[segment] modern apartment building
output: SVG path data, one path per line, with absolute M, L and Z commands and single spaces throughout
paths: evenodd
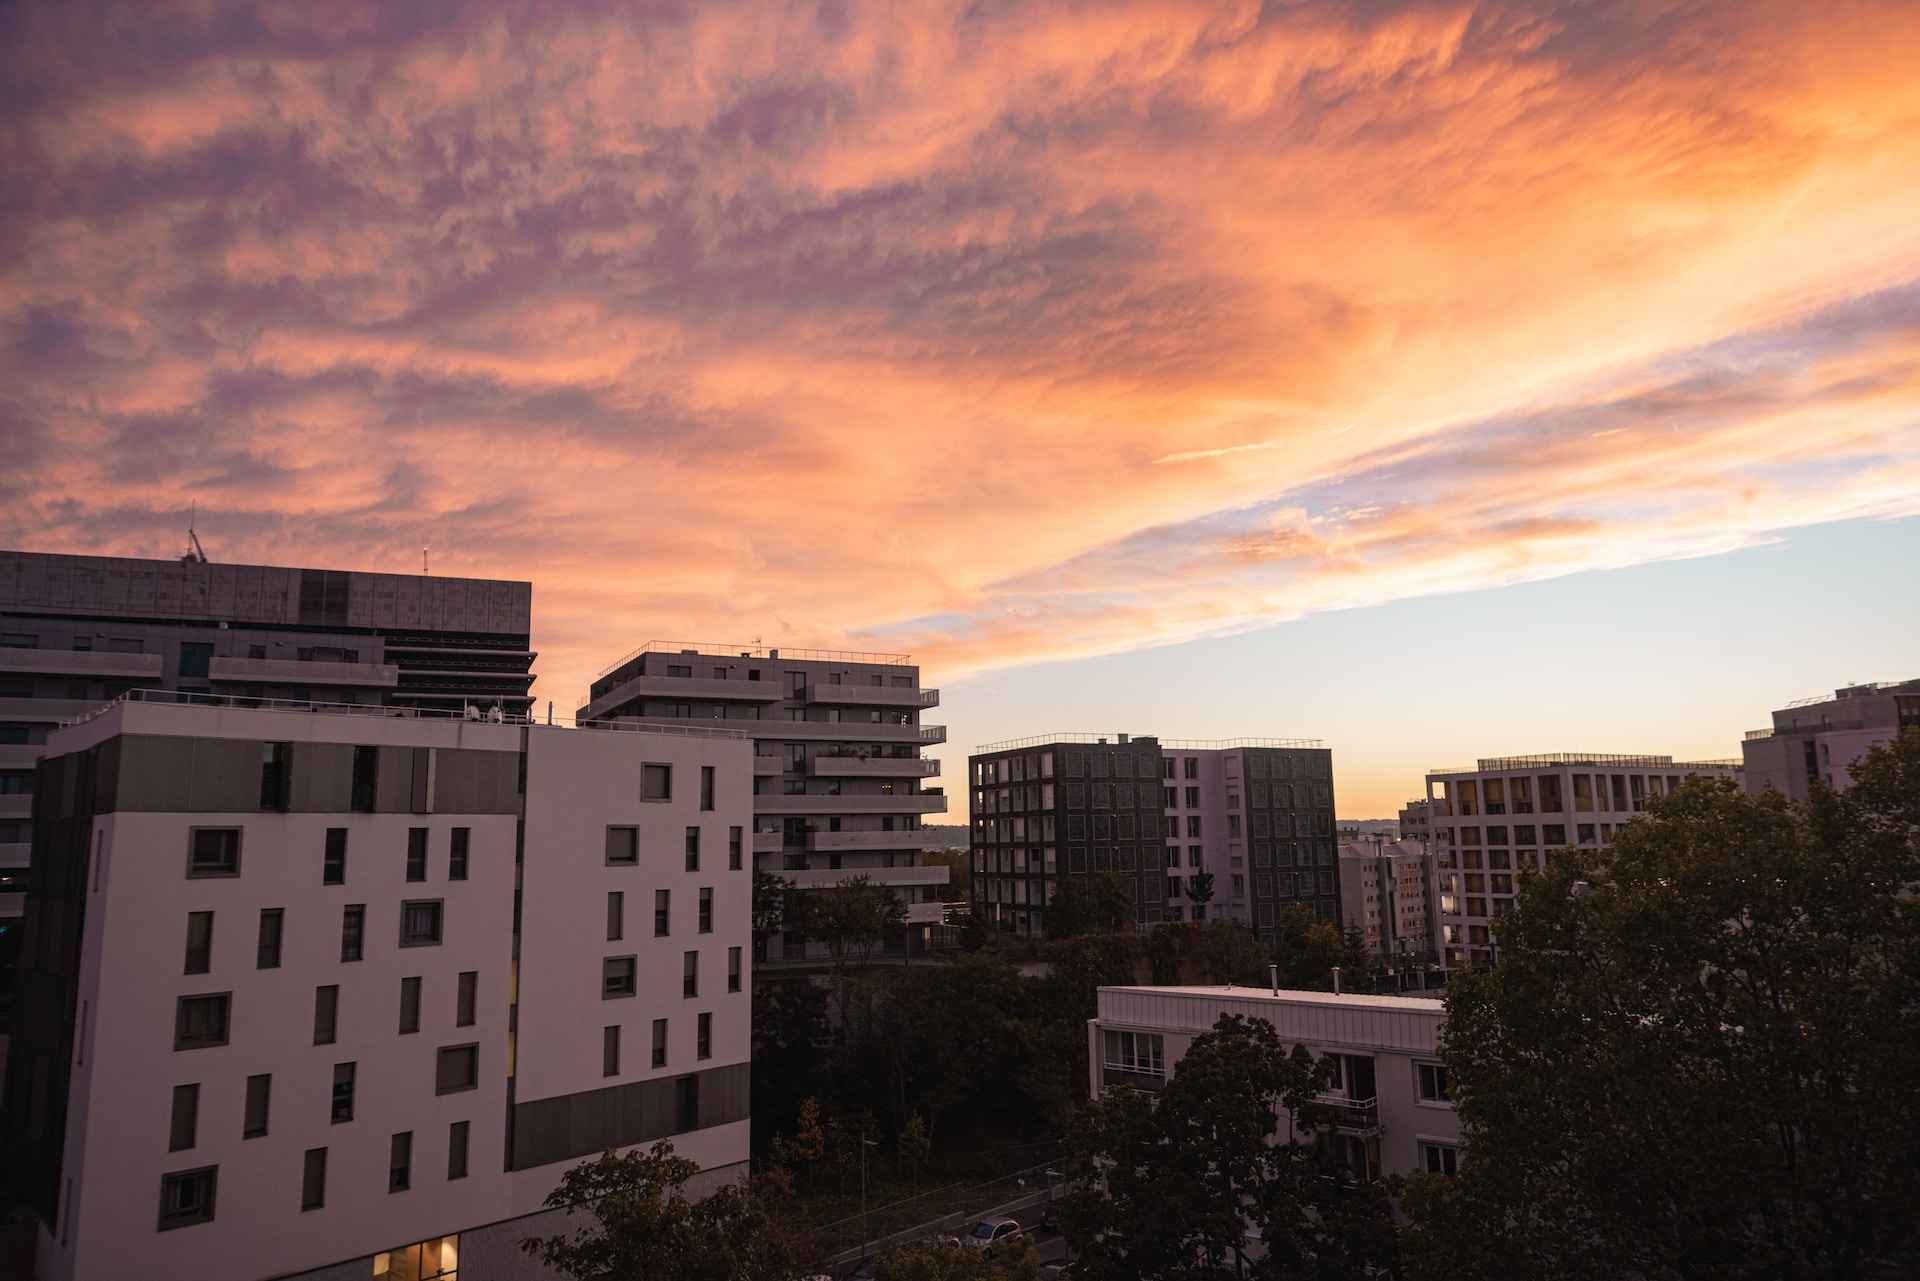
M 1326 920 L 1340 920 L 1333 823 L 1331 753 L 1313 739 L 1249 739 L 1222 741 L 1160 740 L 1153 736 L 1058 734 L 980 746 L 970 758 L 973 912 L 1002 929 L 1024 936 L 1044 935 L 1046 906 L 1065 879 L 1112 871 L 1127 878 L 1140 925 L 1186 920 L 1235 920 L 1272 932 L 1282 906 L 1300 904 Z M 1195 876 L 1211 876 L 1211 899 L 1194 899 Z
M 1337 1081 L 1320 1101 L 1337 1119 L 1321 1136 L 1355 1172 L 1369 1178 L 1423 1171 L 1452 1175 L 1460 1159 L 1460 1133 L 1446 1070 L 1437 1051 L 1445 1004 L 1436 999 L 1233 987 L 1118 987 L 1099 988 L 1096 1017 L 1088 1021 L 1090 1088 L 1095 1095 L 1108 1088 L 1163 1089 L 1193 1041 L 1227 1013 L 1269 1022 L 1282 1041 L 1337 1060 Z
M 947 811 L 945 792 L 926 783 L 939 775 L 939 761 L 921 756 L 923 748 L 945 741 L 944 727 L 922 723 L 922 715 L 939 704 L 939 690 L 921 687 L 919 669 L 904 655 L 651 642 L 602 672 L 577 716 L 583 721 L 717 722 L 751 735 L 755 741 L 752 838 L 754 864 L 802 889 L 822 888 L 859 875 L 893 888 L 906 905 L 908 924 L 938 926 L 943 918 L 937 892 L 949 879 L 948 867 L 923 865 L 921 829 L 924 816 Z M 769 960 L 801 955 L 802 941 L 790 933 L 768 942 Z
M 1432 839 L 1432 803 L 1427 800 L 1412 800 L 1402 807 L 1398 815 L 1399 835 L 1402 840 L 1413 840 L 1428 844 Z
M 1514 904 L 1517 873 L 1525 867 L 1544 871 L 1547 854 L 1560 848 L 1604 846 L 1650 802 L 1679 787 L 1684 779 L 1701 776 L 1740 781 L 1740 760 L 1677 762 L 1667 755 L 1551 754 L 1480 759 L 1475 766 L 1439 768 L 1428 774 L 1441 960 L 1447 967 L 1495 960 L 1491 924 Z
M 1743 743 L 1744 787 L 1755 796 L 1770 788 L 1793 800 L 1806 800 L 1815 781 L 1834 791 L 1850 786 L 1852 766 L 1875 747 L 1889 744 L 1905 730 L 1920 729 L 1920 679 L 1841 687 L 1833 695 L 1802 699 L 1772 713 L 1772 727 L 1748 732 Z
M 1362 836 L 1340 842 L 1339 867 L 1344 929 L 1358 933 L 1367 949 L 1388 960 L 1425 961 L 1434 952 L 1434 935 L 1431 907 L 1432 883 L 1432 858 L 1423 842 L 1412 840 L 1396 840 L 1378 836 Z
M 396 709 L 339 709 L 330 714 L 169 703 L 164 693 L 132 695 L 51 736 L 41 765 L 20 1003 L 0 1132 L 21 1200 L 39 1214 L 41 1281 L 532 1278 L 543 1275 L 516 1247 L 560 1222 L 540 1205 L 572 1162 L 664 1137 L 704 1168 L 703 1183 L 741 1176 L 748 1158 L 751 739 L 726 727 L 684 726 L 624 733 L 400 715 Z

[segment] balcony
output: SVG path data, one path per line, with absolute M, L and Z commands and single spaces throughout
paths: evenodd
M 831 869 L 815 868 L 778 872 L 781 877 L 800 889 L 827 888 L 862 875 L 875 883 L 896 888 L 937 886 L 946 885 L 949 880 L 949 869 L 944 866 L 862 867 Z
M 1358 1135 L 1377 1135 L 1381 1130 L 1377 1097 L 1358 1100 L 1335 1094 L 1321 1094 L 1316 1099 L 1316 1106 L 1323 1109 L 1337 1131 Z
M 857 831 L 849 832 L 809 831 L 807 835 L 806 848 L 811 851 L 833 852 L 856 851 L 913 851 L 922 848 L 923 833 L 915 831 Z
M 392 688 L 398 686 L 398 667 L 392 664 L 229 657 L 213 657 L 209 663 L 209 679 L 214 682 L 310 686 L 319 685 Z
M 769 853 L 779 853 L 784 847 L 784 837 L 781 831 L 765 832 L 755 831 L 753 835 L 753 850 L 754 854 Z
M 940 776 L 941 764 L 937 759 L 913 757 L 869 757 L 842 755 L 816 755 L 809 763 L 808 772 L 815 777 L 862 778 L 927 778 Z
M 0 868 L 13 869 L 23 869 L 29 865 L 31 845 L 26 841 L 16 843 L 0 843 Z
M 1114 1063 L 1105 1063 L 1102 1069 L 1102 1083 L 1110 1087 L 1123 1087 L 1159 1093 L 1166 1088 L 1167 1078 L 1165 1074 L 1133 1070 Z
M 108 700 L 53 698 L 0 698 L 0 720 L 50 723 L 75 720 L 103 706 Z
M 785 696 L 779 682 L 642 674 L 628 680 L 589 703 L 582 716 L 588 719 L 601 717 L 636 697 L 650 697 L 676 701 L 729 701 L 769 704 L 781 701 Z
M 849 794 L 828 796 L 755 794 L 753 810 L 755 814 L 789 815 L 889 815 L 945 813 L 948 799 L 938 792 L 911 795 L 893 795 Z
M 0 769 L 33 769 L 45 749 L 44 745 L 32 744 L 0 744 Z
M 162 675 L 163 655 L 155 654 L 13 648 L 0 648 L 0 672 L 6 673 L 144 679 L 157 679 Z
M 751 731 L 756 739 L 769 742 L 786 741 L 831 741 L 849 743 L 890 743 L 927 744 L 945 742 L 946 734 L 945 726 L 801 721 L 762 721 L 751 723 Z
M 785 757 L 777 755 L 756 755 L 753 762 L 753 775 L 758 776 L 766 776 L 779 775 L 785 772 L 786 768 Z
M 806 686 L 804 701 L 810 705 L 876 708 L 931 708 L 939 705 L 939 690 L 849 684 L 815 683 Z

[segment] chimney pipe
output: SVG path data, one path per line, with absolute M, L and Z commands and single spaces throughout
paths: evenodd
M 1341 994 L 1341 972 L 1340 967 L 1336 966 L 1332 969 L 1333 994 Z
M 1271 991 L 1274 996 L 1277 996 L 1279 991 L 1278 980 L 1278 968 L 1277 963 L 1272 963 L 1268 965 Z

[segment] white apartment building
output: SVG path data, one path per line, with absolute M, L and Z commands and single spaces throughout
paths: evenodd
M 1604 846 L 1651 802 L 1696 776 L 1741 780 L 1740 760 L 1677 762 L 1667 755 L 1551 754 L 1480 759 L 1475 766 L 1436 769 L 1427 775 L 1429 815 L 1434 835 L 1434 900 L 1437 905 L 1440 959 L 1447 966 L 1494 961 L 1493 920 L 1512 908 L 1520 869 L 1545 870 L 1547 854 L 1557 849 Z
M 1338 853 L 1344 928 L 1358 933 L 1367 949 L 1389 960 L 1425 961 L 1433 951 L 1432 900 L 1432 859 L 1424 842 L 1363 835 L 1343 840 Z
M 723 727 L 645 727 L 627 733 L 429 717 L 398 708 L 248 708 L 147 701 L 191 696 L 139 692 L 51 735 L 40 769 L 20 1006 L 0 1134 L 42 1224 L 36 1275 L 46 1281 L 324 1278 L 328 1281 L 517 1281 L 546 1275 L 517 1245 L 561 1222 L 540 1205 L 573 1162 L 663 1138 L 703 1167 L 703 1185 L 743 1175 L 748 1157 L 751 738 Z
M 1890 744 L 1906 730 L 1920 729 L 1920 679 L 1843 687 L 1828 696 L 1800 699 L 1772 713 L 1772 726 L 1748 732 L 1743 743 L 1744 785 L 1753 796 L 1770 789 L 1794 800 L 1806 801 L 1815 782 L 1833 790 L 1845 790 L 1851 783 L 1851 769 L 1874 748 Z
M 1283 1043 L 1304 1045 L 1311 1053 L 1338 1059 L 1337 1082 L 1321 1099 L 1338 1117 L 1329 1138 L 1349 1166 L 1367 1178 L 1416 1172 L 1455 1173 L 1460 1156 L 1460 1129 L 1437 1046 L 1445 1005 L 1436 999 L 1233 987 L 1115 987 L 1098 989 L 1096 1017 L 1088 1022 L 1090 1086 L 1093 1095 L 1111 1087 L 1161 1090 L 1194 1040 L 1227 1014 L 1268 1021 Z

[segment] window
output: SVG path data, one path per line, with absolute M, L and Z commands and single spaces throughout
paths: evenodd
M 606 912 L 606 940 L 617 941 L 621 939 L 623 934 L 624 908 L 624 892 L 615 891 L 607 893 Z
M 169 1152 L 192 1149 L 196 1142 L 199 1087 L 198 1083 L 176 1085 L 172 1090 L 170 1123 Z
M 715 767 L 709 766 L 701 766 L 700 807 L 701 811 L 713 811 L 715 807 Z
M 191 831 L 187 875 L 191 878 L 222 877 L 238 876 L 240 868 L 241 831 L 237 828 L 195 828 Z
M 621 998 L 634 996 L 636 991 L 636 957 L 628 956 L 607 958 L 603 962 L 603 999 Z
M 696 1059 L 705 1060 L 712 1058 L 712 1013 L 703 1011 L 697 1018 L 696 1047 Z
M 442 942 L 442 902 L 438 900 L 403 901 L 401 909 L 400 947 L 437 946 Z
M 653 1019 L 652 1024 L 651 1065 L 654 1069 L 665 1067 L 667 1063 L 667 1019 Z
M 477 991 L 477 971 L 460 972 L 458 978 L 455 1023 L 457 1027 L 473 1026 L 476 1021 Z
M 696 826 L 690 826 L 685 829 L 685 870 L 689 872 L 698 872 L 700 864 L 700 829 Z
M 603 1076 L 609 1077 L 618 1076 L 620 1069 L 620 1026 L 610 1025 L 603 1028 Z
M 363 959 L 364 943 L 365 904 L 350 904 L 343 906 L 341 936 L 341 962 L 357 962 Z
M 409 882 L 423 882 L 427 880 L 428 845 L 428 829 L 423 827 L 409 828 L 405 878 Z
M 699 1102 L 699 1079 L 694 1076 L 686 1076 L 675 1080 L 675 1132 L 689 1132 L 698 1128 Z
M 410 1174 L 412 1139 L 412 1132 L 400 1132 L 392 1135 L 390 1143 L 389 1176 L 389 1194 L 405 1191 L 410 1188 Z
M 231 992 L 179 997 L 176 1008 L 176 1051 L 223 1046 L 228 1043 L 231 1006 Z
M 419 1032 L 422 980 L 419 976 L 402 977 L 399 1022 L 399 1034 L 410 1034 Z
M 641 800 L 646 801 L 667 801 L 671 799 L 671 766 L 667 764 L 643 764 L 641 779 Z
M 378 748 L 370 746 L 356 746 L 354 749 L 350 804 L 353 812 L 374 813 L 376 799 L 378 767 Z
M 1160 1034 L 1108 1030 L 1104 1032 L 1105 1066 L 1109 1069 L 1155 1076 L 1165 1076 L 1164 1051 L 1164 1037 Z
M 1198 757 L 1189 756 L 1184 758 L 1184 777 L 1188 779 L 1198 779 Z
M 638 827 L 609 826 L 607 830 L 606 847 L 606 863 L 611 866 L 638 866 Z
M 213 1221 L 217 1178 L 217 1165 L 162 1175 L 158 1230 L 164 1231 Z
M 713 933 L 713 892 L 711 888 L 704 887 L 699 890 L 698 913 L 698 932 L 704 934 Z
M 178 675 L 184 677 L 195 677 L 204 678 L 208 676 L 210 661 L 213 656 L 214 646 L 211 642 L 182 642 L 179 649 L 178 666 Z
M 323 860 L 323 885 L 344 885 L 346 880 L 346 870 L 348 830 L 344 828 L 330 828 L 326 830 Z
M 667 937 L 670 933 L 670 889 L 656 889 L 654 901 L 654 937 Z
M 214 913 L 210 911 L 189 912 L 184 973 L 188 975 L 205 974 L 210 971 Z
M 451 831 L 448 877 L 449 881 L 467 881 L 468 872 L 470 841 L 470 827 L 454 827 Z
M 243 1139 L 262 1137 L 268 1134 L 272 1078 L 270 1074 L 249 1075 L 246 1084 L 243 1119 Z
M 469 1121 L 458 1121 L 450 1124 L 449 1129 L 447 1177 L 449 1181 L 464 1179 L 468 1173 Z
M 314 1025 L 313 1044 L 318 1045 L 332 1044 L 336 1041 L 339 987 L 335 985 L 322 985 L 315 988 Z
M 259 916 L 256 961 L 256 969 L 274 969 L 281 967 L 282 940 L 284 911 L 279 908 L 261 909 Z
M 739 871 L 743 869 L 743 828 L 737 825 L 729 827 L 728 862 L 729 870 Z
M 727 991 L 731 993 L 741 992 L 742 980 L 743 948 L 736 946 L 728 948 L 728 972 Z
M 306 1150 L 303 1161 L 302 1190 L 301 1207 L 303 1211 L 323 1208 L 325 1204 L 327 1149 L 323 1147 Z
M 436 1095 L 476 1089 L 478 1082 L 478 1056 L 477 1043 L 459 1046 L 441 1048 L 438 1052 L 436 1066 Z
M 334 1065 L 330 1117 L 332 1123 L 345 1123 L 353 1120 L 354 1100 L 357 1066 L 353 1061 Z
M 260 810 L 285 812 L 289 808 L 292 758 L 291 743 L 262 743 L 262 755 L 259 803 Z
M 1417 1063 L 1419 1099 L 1427 1102 L 1450 1103 L 1450 1071 L 1444 1065 L 1429 1063 Z
M 695 998 L 698 994 L 698 951 L 685 951 L 683 955 L 683 998 Z
M 1422 1141 L 1418 1144 L 1421 1167 L 1428 1173 L 1450 1176 L 1457 1174 L 1458 1150 L 1455 1146 L 1432 1143 Z

